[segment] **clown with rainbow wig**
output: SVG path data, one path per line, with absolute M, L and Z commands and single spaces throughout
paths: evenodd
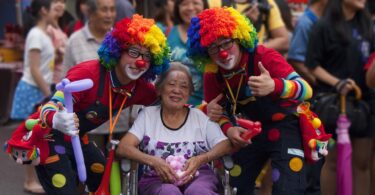
M 231 173 L 231 180 L 233 187 L 237 187 L 239 194 L 253 194 L 255 180 L 267 160 L 271 159 L 273 178 L 273 194 L 304 194 L 304 188 L 305 170 L 304 166 L 305 160 L 300 127 L 297 115 L 297 108 L 300 103 L 312 97 L 312 90 L 308 83 L 302 79 L 277 51 L 258 45 L 256 30 L 247 18 L 234 9 L 225 7 L 223 8 L 214 8 L 205 10 L 192 19 L 188 34 L 188 40 L 189 54 L 196 63 L 197 67 L 204 72 L 204 101 L 211 102 L 207 106 L 207 113 L 212 118 L 217 118 L 223 132 L 228 136 L 232 143 L 242 149 L 233 154 L 235 166 Z M 241 117 L 261 122 L 263 131 L 251 141 L 242 139 L 241 134 L 248 131 L 237 124 L 236 117 Z
M 115 126 L 116 116 L 123 109 L 132 105 L 150 105 L 158 99 L 155 88 L 151 82 L 160 74 L 167 70 L 169 65 L 169 48 L 165 36 L 152 19 L 148 19 L 136 14 L 131 18 L 127 18 L 118 22 L 106 36 L 98 51 L 99 59 L 83 62 L 71 68 L 68 72 L 66 77 L 71 82 L 84 79 L 92 79 L 93 87 L 85 91 L 72 93 L 73 99 L 73 113 L 68 113 L 64 107 L 64 95 L 61 91 L 57 91 L 48 103 L 42 106 L 37 113 L 30 116 L 29 120 L 33 120 L 32 127 L 25 125 L 31 123 L 22 123 L 17 129 L 7 146 L 9 153 L 18 149 L 26 149 L 30 150 L 42 145 L 39 149 L 40 156 L 36 170 L 40 181 L 47 194 L 78 194 L 76 173 L 72 166 L 75 162 L 69 136 L 78 134 L 80 138 L 87 175 L 86 185 L 91 193 L 97 191 L 103 174 L 106 161 L 104 155 L 93 143 L 88 140 L 86 133 L 94 129 L 113 117 L 112 126 Z M 37 129 L 39 136 L 31 140 L 37 140 L 43 144 L 32 142 L 25 143 L 24 136 Z M 13 155 L 19 164 L 22 159 Z M 24 159 L 28 162 L 37 157 Z M 45 135 L 40 135 L 40 129 L 44 131 Z

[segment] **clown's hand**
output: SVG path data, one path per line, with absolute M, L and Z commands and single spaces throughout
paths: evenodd
M 250 76 L 248 80 L 248 85 L 251 90 L 253 95 L 256 96 L 265 96 L 273 92 L 275 88 L 275 83 L 267 69 L 266 70 L 260 61 L 258 64 L 259 69 L 261 74 L 258 76 Z
M 78 129 L 79 125 L 79 121 L 78 118 L 75 113 L 68 113 L 66 109 L 63 107 L 61 103 L 58 103 L 58 111 L 54 114 L 52 122 L 53 123 L 52 128 L 55 129 L 59 130 L 61 132 L 70 136 L 77 135 L 79 131 Z

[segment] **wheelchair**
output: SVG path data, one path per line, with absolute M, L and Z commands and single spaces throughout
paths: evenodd
M 121 162 L 121 169 L 123 174 L 122 179 L 122 195 L 137 195 L 138 193 L 138 184 L 139 164 L 135 163 L 128 159 L 122 159 Z M 237 189 L 231 187 L 229 182 L 230 178 L 230 170 L 232 170 L 234 166 L 233 160 L 232 160 L 231 156 L 227 155 L 223 156 L 219 160 L 223 166 L 223 170 L 218 170 L 218 168 L 214 167 L 214 162 L 211 162 L 210 165 L 211 167 L 218 176 L 221 181 L 222 185 L 220 194 L 223 195 L 236 195 Z

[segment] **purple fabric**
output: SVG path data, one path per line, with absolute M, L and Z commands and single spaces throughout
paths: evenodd
M 352 156 L 352 150 L 348 132 L 350 126 L 350 122 L 345 115 L 340 115 L 340 116 L 337 122 L 337 130 L 336 128 L 337 136 L 337 195 L 352 195 L 352 164 L 351 160 Z
M 163 183 L 158 176 L 145 176 L 147 175 L 142 176 L 139 182 L 138 186 L 140 195 L 147 195 L 151 194 L 156 195 L 199 195 L 203 194 L 208 195 L 217 195 L 219 187 L 219 181 L 215 174 L 208 166 L 204 166 L 199 169 L 199 175 L 195 177 L 191 183 L 184 186 L 179 187 L 172 184 Z

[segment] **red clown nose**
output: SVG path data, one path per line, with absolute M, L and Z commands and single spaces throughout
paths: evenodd
M 225 59 L 228 57 L 228 52 L 223 50 L 224 51 L 220 51 L 219 56 L 220 58 Z
M 144 68 L 146 66 L 146 62 L 143 60 L 137 60 L 136 63 L 137 68 Z

